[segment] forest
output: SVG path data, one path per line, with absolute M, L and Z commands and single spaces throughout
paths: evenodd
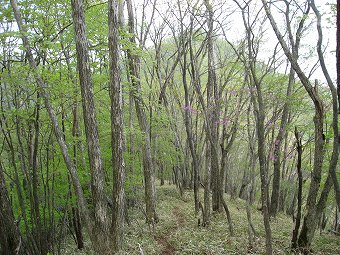
M 0 255 L 125 254 L 321 254 L 340 254 L 340 169 L 339 164 L 340 142 L 340 1 L 293 0 L 63 0 L 0 0 Z

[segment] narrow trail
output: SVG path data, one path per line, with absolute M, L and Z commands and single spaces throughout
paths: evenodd
M 173 255 L 176 253 L 176 249 L 171 245 L 169 241 L 169 237 L 180 227 L 184 225 L 185 221 L 183 214 L 178 206 L 177 205 L 174 209 L 173 207 L 172 213 L 174 216 L 176 220 L 174 224 L 168 231 L 168 232 L 158 237 L 156 237 L 156 239 L 159 245 L 161 245 L 162 248 L 160 254 L 165 255 Z

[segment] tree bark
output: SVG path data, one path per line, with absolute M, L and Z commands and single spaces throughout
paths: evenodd
M 208 55 L 208 71 L 207 94 L 207 105 L 208 115 L 209 119 L 205 120 L 205 121 L 209 122 L 210 128 L 211 135 L 211 140 L 207 139 L 207 143 L 211 143 L 211 146 L 217 148 L 210 150 L 210 155 L 208 155 L 210 161 L 211 169 L 211 175 L 212 207 L 213 211 L 219 211 L 221 203 L 220 187 L 219 183 L 220 177 L 218 148 L 218 141 L 219 119 L 218 113 L 219 115 L 219 104 L 217 84 L 216 81 L 214 47 L 213 37 L 214 29 L 214 13 L 212 5 L 209 0 L 205 0 L 204 3 L 208 13 L 207 21 L 208 27 L 207 39 Z M 206 151 L 209 153 L 209 150 Z
M 297 209 L 297 214 L 295 218 L 295 225 L 292 236 L 291 244 L 293 251 L 298 248 L 297 240 L 300 227 L 301 218 L 302 196 L 302 192 L 303 178 L 301 169 L 302 159 L 302 141 L 301 143 L 302 138 L 299 134 L 297 128 L 295 127 L 296 147 L 298 155 L 297 164 L 298 185 L 298 193 L 297 198 L 298 202 Z
M 323 40 L 323 36 L 321 22 L 321 15 L 316 6 L 313 0 L 311 2 L 311 6 L 317 18 L 317 26 L 318 34 L 317 51 L 321 68 L 325 77 L 332 96 L 332 117 L 333 139 L 333 147 L 332 154 L 329 167 L 329 172 L 332 178 L 335 195 L 337 206 L 340 207 L 340 188 L 339 183 L 336 172 L 338 161 L 340 149 L 340 140 L 338 123 L 339 117 L 338 119 L 339 113 L 337 95 L 337 90 L 328 72 L 324 58 L 323 53 L 322 44 Z M 337 76 L 338 81 L 340 78 L 340 76 Z M 338 52 L 337 55 L 338 58 Z
M 340 0 L 337 0 L 336 9 L 337 10 L 336 15 L 336 66 L 337 84 L 337 88 L 338 106 L 338 110 L 339 110 L 338 114 L 340 114 Z
M 199 195 L 199 161 L 197 153 L 194 139 L 193 130 L 192 119 L 190 110 L 192 107 L 189 98 L 189 88 L 187 82 L 186 74 L 187 70 L 187 53 L 186 44 L 184 40 L 184 34 L 183 27 L 181 27 L 182 40 L 181 45 L 183 48 L 183 53 L 182 74 L 182 80 L 184 88 L 185 98 L 185 106 L 187 110 L 185 110 L 185 127 L 187 136 L 187 140 L 189 147 L 192 159 L 193 184 L 194 192 L 194 196 L 195 210 L 196 216 L 199 212 L 200 206 L 199 207 L 200 202 Z M 197 78 L 196 71 L 191 42 L 191 38 L 189 38 L 189 50 L 190 58 L 191 76 L 192 82 L 194 84 L 198 82 Z M 190 34 L 192 34 L 193 30 L 193 17 L 191 17 Z
M 95 248 L 102 249 L 104 252 L 108 246 L 108 222 L 107 205 L 104 192 L 104 187 L 105 183 L 102 162 L 98 128 L 96 117 L 96 113 L 94 101 L 93 87 L 88 49 L 88 41 L 86 36 L 86 32 L 84 12 L 83 1 L 81 0 L 72 0 L 72 15 L 74 26 L 76 43 L 77 59 L 77 64 L 79 75 L 82 100 L 84 123 L 90 164 L 91 178 L 91 184 L 92 200 L 94 208 L 94 217 L 95 225 L 94 234 L 97 239 Z
M 108 22 L 109 32 L 108 39 L 110 63 L 110 89 L 111 111 L 111 137 L 112 155 L 113 177 L 113 209 L 111 234 L 112 232 L 113 251 L 116 252 L 122 248 L 123 239 L 124 217 L 124 208 L 125 194 L 124 190 L 125 172 L 125 166 L 123 154 L 124 151 L 123 146 L 124 139 L 123 130 L 123 103 L 121 79 L 120 75 L 119 60 L 120 53 L 119 50 L 119 17 L 120 9 L 122 9 L 122 1 L 118 0 L 108 0 Z

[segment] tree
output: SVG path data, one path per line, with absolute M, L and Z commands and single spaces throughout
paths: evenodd
M 123 113 L 122 88 L 120 75 L 119 60 L 120 53 L 119 50 L 119 30 L 121 19 L 120 15 L 122 14 L 122 1 L 116 0 L 109 0 L 108 5 L 109 11 L 108 15 L 109 31 L 109 45 L 110 67 L 110 90 L 111 112 L 111 132 L 112 154 L 113 178 L 113 203 L 112 226 L 111 232 L 113 239 L 113 250 L 118 251 L 122 246 L 124 219 L 124 207 L 125 197 L 124 192 L 125 170 L 125 166 L 123 154 L 124 151 L 123 146 L 124 139 L 123 130 Z
M 72 15 L 76 38 L 77 60 L 77 64 L 79 75 L 82 99 L 83 115 L 90 164 L 91 176 L 91 184 L 92 200 L 94 207 L 94 236 L 96 245 L 95 249 L 104 254 L 107 250 L 109 246 L 108 239 L 108 224 L 107 205 L 104 192 L 104 184 L 105 186 L 104 174 L 99 138 L 98 127 L 96 115 L 96 111 L 94 102 L 93 87 L 91 74 L 90 61 L 88 50 L 88 41 L 86 36 L 86 32 L 84 12 L 83 1 L 81 0 L 72 0 Z
M 151 149 L 151 143 L 149 134 L 150 128 L 147 118 L 145 110 L 145 104 L 141 96 L 140 71 L 140 61 L 139 57 L 132 49 L 128 48 L 126 51 L 127 54 L 129 75 L 133 91 L 133 95 L 136 112 L 138 121 L 140 128 L 144 134 L 143 165 L 145 185 L 146 220 L 148 223 L 153 224 L 158 222 L 158 217 L 156 211 L 156 195 L 155 182 L 153 162 L 152 158 Z M 136 47 L 135 34 L 135 28 L 134 21 L 135 19 L 131 0 L 127 0 L 128 20 L 128 24 L 130 36 L 130 41 L 134 47 Z
M 16 0 L 11 0 L 11 4 L 13 11 L 21 36 L 22 41 L 25 48 L 28 61 L 30 66 L 33 71 L 34 77 L 41 94 L 41 96 L 44 100 L 44 104 L 48 112 L 48 114 L 52 124 L 54 134 L 58 142 L 63 157 L 68 170 L 71 176 L 74 188 L 77 198 L 77 202 L 80 209 L 83 220 L 84 223 L 92 240 L 92 223 L 90 220 L 87 203 L 85 199 L 84 195 L 79 179 L 76 169 L 67 148 L 63 133 L 59 125 L 55 111 L 51 104 L 49 95 L 46 90 L 46 86 L 42 78 L 38 72 L 37 65 L 32 53 L 32 51 L 29 40 L 27 36 L 27 30 L 23 23 L 18 5 Z
M 302 163 L 302 154 L 303 150 L 302 143 L 302 138 L 300 134 L 299 133 L 297 128 L 295 128 L 296 146 L 297 151 L 298 155 L 297 166 L 296 165 L 298 177 L 298 202 L 297 213 L 295 222 L 295 226 L 293 230 L 292 239 L 292 246 L 293 252 L 297 247 L 298 249 L 298 243 L 297 245 L 299 231 L 301 220 L 302 194 L 302 190 L 303 180 L 301 167 Z
M 280 188 L 281 170 L 280 172 L 281 164 L 281 151 L 282 143 L 288 120 L 289 112 L 289 101 L 287 100 L 284 104 L 282 114 L 279 131 L 275 140 L 273 153 L 274 155 L 274 163 L 272 187 L 272 191 L 270 207 L 270 214 L 275 217 L 277 212 L 279 200 Z M 299 55 L 298 53 L 305 21 L 309 12 L 310 8 L 307 8 L 299 24 L 295 36 L 295 40 L 293 33 L 291 29 L 287 29 L 289 34 L 289 40 L 292 50 L 292 54 L 294 54 L 295 58 L 298 59 Z M 295 71 L 291 65 L 289 73 L 289 77 L 287 89 L 287 99 L 291 96 L 293 88 L 295 77 Z M 289 18 L 290 10 L 290 6 L 288 1 L 285 1 L 286 8 L 285 15 L 285 19 L 287 24 L 289 23 L 290 17 Z
M 329 167 L 329 173 L 332 178 L 335 195 L 337 206 L 340 207 L 340 188 L 339 183 L 336 172 L 340 150 L 340 140 L 338 122 L 339 118 L 338 117 L 339 113 L 337 93 L 337 90 L 331 78 L 326 65 L 323 52 L 323 33 L 321 23 L 321 15 L 318 9 L 315 4 L 314 0 L 311 0 L 310 4 L 316 16 L 317 20 L 317 29 L 318 33 L 317 50 L 318 56 L 320 63 L 321 68 L 332 96 L 332 117 L 333 139 L 333 147 L 332 154 Z
M 218 95 L 219 95 L 216 82 L 215 63 L 215 58 L 213 37 L 214 23 L 214 13 L 213 8 L 210 2 L 207 0 L 204 3 L 208 13 L 207 23 L 208 25 L 207 41 L 208 53 L 208 72 L 207 95 L 207 106 L 210 111 L 208 115 L 211 119 L 206 120 L 210 126 L 211 135 L 210 145 L 213 149 L 207 151 L 208 162 L 210 159 L 211 169 L 212 197 L 212 207 L 213 211 L 219 211 L 221 202 L 220 201 L 219 183 L 220 177 L 219 163 L 217 146 L 219 134 L 218 136 L 219 124 L 218 126 L 219 100 Z M 209 155 L 209 151 L 210 151 L 211 155 Z M 209 137 L 207 134 L 207 138 Z
M 331 163 L 330 165 L 329 176 L 328 176 L 319 200 L 317 198 L 320 187 L 322 167 L 323 165 L 325 150 L 325 136 L 323 131 L 324 117 L 325 113 L 324 108 L 324 104 L 317 90 L 318 83 L 313 87 L 297 61 L 297 57 L 290 50 L 284 38 L 279 30 L 275 20 L 270 10 L 269 5 L 266 0 L 262 0 L 263 5 L 267 16 L 279 42 L 285 54 L 299 78 L 309 96 L 313 102 L 315 110 L 314 123 L 315 146 L 314 153 L 314 160 L 313 169 L 311 173 L 311 183 L 309 189 L 306 206 L 306 212 L 303 221 L 302 229 L 301 229 L 298 240 L 298 245 L 303 251 L 308 252 L 313 238 L 316 226 L 316 219 L 319 218 L 326 202 L 329 190 L 331 184 L 330 179 L 330 174 L 334 171 Z M 325 68 L 323 67 L 323 57 L 321 51 L 322 36 L 320 39 L 320 16 L 318 22 L 318 31 L 319 35 L 318 46 L 318 54 L 320 63 L 325 75 Z M 308 1 L 306 4 L 308 9 L 310 4 L 315 13 L 316 9 L 314 1 Z M 334 146 L 338 146 L 333 143 L 333 150 L 334 152 Z M 333 160 L 335 155 L 333 153 Z M 336 148 L 335 152 L 338 153 Z M 329 85 L 329 79 L 327 79 Z
M 258 52 L 258 47 L 252 31 L 255 23 L 250 23 L 249 19 L 246 15 L 248 9 L 249 12 L 249 3 L 242 7 L 237 1 L 234 1 L 242 11 L 242 16 L 246 34 L 247 57 L 245 61 L 245 69 L 248 70 L 248 78 L 249 88 L 256 88 L 256 93 L 252 89 L 251 94 L 251 100 L 255 116 L 256 130 L 258 141 L 257 151 L 259 163 L 261 186 L 261 200 L 263 219 L 266 235 L 266 254 L 272 254 L 272 235 L 269 218 L 269 192 L 268 183 L 269 185 L 268 171 L 266 159 L 265 132 L 265 106 L 263 96 L 263 79 L 269 71 L 268 67 L 261 75 L 258 75 L 257 68 L 257 62 L 256 60 Z M 275 59 L 275 51 L 272 58 Z

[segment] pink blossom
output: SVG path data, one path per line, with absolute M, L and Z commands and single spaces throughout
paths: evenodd
M 191 105 L 186 105 L 188 106 L 184 106 L 183 109 L 184 110 L 189 112 L 190 113 L 197 113 L 197 109 L 196 111 Z

